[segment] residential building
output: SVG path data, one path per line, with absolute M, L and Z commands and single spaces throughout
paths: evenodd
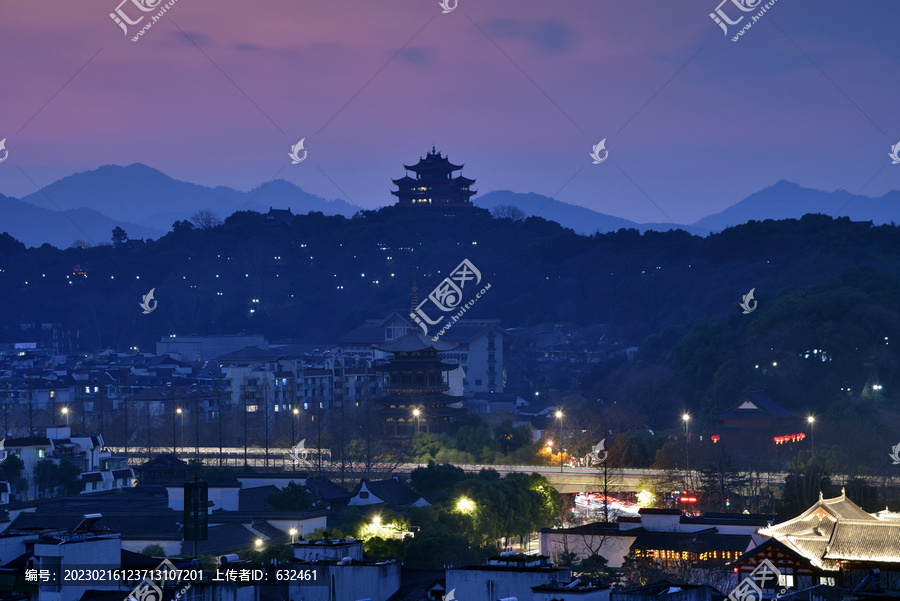
M 291 569 L 316 568 L 318 577 L 322 577 L 326 581 L 326 586 L 309 586 L 297 580 L 290 581 L 288 599 L 302 599 L 306 601 L 357 601 L 361 600 L 386 601 L 400 589 L 400 565 L 396 560 L 374 562 L 355 560 L 352 555 L 337 560 L 332 559 L 313 562 L 296 562 L 289 564 Z
M 188 361 L 201 361 L 212 360 L 222 355 L 240 350 L 251 346 L 263 349 L 268 349 L 268 341 L 261 335 L 232 334 L 231 335 L 195 336 L 181 336 L 173 335 L 161 338 L 156 344 L 156 355 L 169 355 Z
M 80 473 L 80 479 L 85 483 L 84 492 L 107 490 L 133 486 L 134 474 L 124 457 L 113 457 L 110 451 L 106 449 L 101 435 L 72 435 L 69 426 L 57 426 L 47 428 L 44 437 L 7 438 L 0 442 L 0 461 L 5 460 L 8 455 L 16 455 L 24 463 L 23 476 L 28 483 L 29 497 L 34 498 L 38 493 L 35 482 L 35 467 L 42 460 L 50 460 L 57 464 L 67 461 L 75 465 Z
M 620 517 L 617 523 L 600 522 L 562 529 L 542 529 L 540 533 L 540 552 L 558 562 L 562 553 L 574 553 L 578 561 L 594 555 L 605 557 L 610 568 L 621 568 L 625 556 L 632 554 L 636 557 L 650 557 L 665 567 L 673 568 L 688 564 L 706 567 L 721 567 L 736 559 L 759 542 L 762 537 L 755 537 L 756 531 L 769 523 L 764 516 L 709 513 L 701 517 L 685 516 L 680 510 L 658 509 L 641 509 L 638 517 Z
M 521 601 L 531 601 L 533 597 L 533 588 L 543 585 L 556 586 L 569 583 L 571 579 L 570 569 L 553 566 L 547 557 L 541 556 L 518 555 L 513 553 L 505 553 L 498 557 L 489 559 L 485 565 L 461 567 L 447 567 L 446 572 L 446 590 L 454 592 L 454 597 L 461 600 L 476 599 L 488 599 L 492 600 L 515 598 Z

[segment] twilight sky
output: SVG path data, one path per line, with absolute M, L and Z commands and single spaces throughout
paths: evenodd
M 896 1 L 779 0 L 735 43 L 730 39 L 761 7 L 744 14 L 729 0 L 721 8 L 732 19 L 748 14 L 727 36 L 709 17 L 720 0 L 458 0 L 457 9 L 443 15 L 437 0 L 240 0 L 179 0 L 135 43 L 130 39 L 150 18 L 130 28 L 127 37 L 109 16 L 121 0 L 39 2 L 0 2 L 0 135 L 11 155 L 0 167 L 0 193 L 20 197 L 63 176 L 107 164 L 145 163 L 181 180 L 248 190 L 278 176 L 326 198 L 343 197 L 367 209 L 393 203 L 391 181 L 434 144 L 475 179 L 480 193 L 498 189 L 535 192 L 636 221 L 691 223 L 783 178 L 826 191 L 841 188 L 875 197 L 900 186 L 900 165 L 892 166 L 887 154 L 900 139 L 900 44 L 896 35 L 900 6 Z M 593 165 L 587 153 L 604 137 L 610 154 L 606 163 Z M 302 137 L 309 155 L 303 163 L 291 166 L 288 151 Z M 120 7 L 132 19 L 160 11 L 143 13 L 129 0 Z

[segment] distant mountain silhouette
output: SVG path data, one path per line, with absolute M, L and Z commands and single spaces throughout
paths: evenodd
M 751 220 L 762 221 L 768 219 L 778 220 L 792 218 L 799 218 L 808 213 L 829 215 L 835 217 L 845 216 L 856 221 L 873 221 L 877 226 L 900 220 L 900 192 L 892 191 L 878 198 L 863 196 L 853 197 L 853 194 L 845 190 L 838 190 L 830 192 L 806 188 L 786 180 L 782 180 L 772 186 L 751 195 L 725 210 L 719 213 L 702 218 L 692 225 L 712 231 L 720 231 L 728 227 L 742 224 Z
M 669 223 L 648 223 L 642 224 L 621 218 L 597 212 L 587 208 L 562 202 L 536 193 L 518 193 L 506 190 L 488 192 L 480 197 L 476 197 L 473 202 L 479 207 L 492 210 L 499 205 L 509 205 L 516 206 L 528 216 L 537 216 L 555 222 L 580 234 L 606 233 L 624 228 L 645 231 L 668 231 L 674 229 L 681 229 L 697 235 L 704 236 L 710 232 L 701 227 Z
M 308 193 L 285 180 L 276 180 L 248 192 L 243 192 L 223 186 L 213 188 L 174 179 L 157 170 L 142 164 L 133 164 L 126 167 L 111 165 L 65 177 L 22 199 L 38 207 L 67 210 L 86 207 L 118 221 L 129 220 L 148 228 L 169 231 L 174 221 L 187 219 L 196 211 L 202 209 L 212 210 L 223 218 L 238 210 L 267 211 L 270 205 L 279 208 L 291 208 L 294 213 L 306 214 L 310 211 L 320 211 L 330 215 L 339 214 L 350 217 L 360 208 L 341 200 L 330 201 Z M 125 228 L 133 238 L 132 232 Z
M 187 219 L 199 209 L 212 210 L 223 219 L 240 209 L 266 213 L 270 207 L 289 208 L 297 215 L 313 211 L 350 217 L 361 208 L 341 199 L 329 200 L 306 192 L 292 183 L 278 179 L 246 192 L 223 186 L 213 188 L 174 179 L 151 167 L 137 163 L 125 167 L 110 165 L 65 177 L 20 200 L 0 195 L 0 206 L 3 216 L 0 232 L 7 231 L 30 247 L 48 242 L 63 249 L 79 238 L 94 243 L 108 242 L 113 227 L 121 226 L 131 238 L 159 237 L 171 229 L 173 222 Z M 799 218 L 808 213 L 843 216 L 859 221 L 872 221 L 877 225 L 900 221 L 900 192 L 892 191 L 879 198 L 856 197 L 844 190 L 829 192 L 804 188 L 797 184 L 783 180 L 770 187 L 751 195 L 723 211 L 703 218 L 691 225 L 667 223 L 638 223 L 532 193 L 520 193 L 504 190 L 489 192 L 473 200 L 478 207 L 491 210 L 500 205 L 516 206 L 528 216 L 534 215 L 555 222 L 580 234 L 615 232 L 623 228 L 636 229 L 641 232 L 679 229 L 701 236 L 753 220 Z
M 168 228 L 158 230 L 141 226 L 136 224 L 112 219 L 92 209 L 82 208 L 73 209 L 63 212 L 42 208 L 21 200 L 0 195 L 0 232 L 7 232 L 14 237 L 28 246 L 40 246 L 45 243 L 49 243 L 60 248 L 66 248 L 77 240 L 83 240 L 92 245 L 111 243 L 111 232 L 117 226 L 122 226 L 132 239 L 143 238 L 157 238 L 165 233 Z

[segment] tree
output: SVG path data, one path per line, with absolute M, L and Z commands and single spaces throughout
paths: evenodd
M 145 547 L 141 552 L 142 556 L 143 555 L 154 557 L 165 557 L 166 555 L 164 549 L 160 545 L 156 544 L 152 544 Z
M 112 240 L 114 247 L 118 247 L 124 244 L 128 240 L 128 236 L 124 229 L 117 225 L 112 231 Z
M 17 455 L 10 453 L 0 464 L 0 480 L 8 482 L 12 490 L 13 494 L 24 492 L 28 486 L 27 481 L 22 475 L 24 468 L 24 463 Z
M 291 482 L 282 490 L 269 494 L 266 498 L 265 504 L 269 509 L 285 511 L 307 511 L 315 508 L 318 503 L 313 495 L 303 486 Z
M 39 496 L 53 497 L 62 494 L 68 495 L 80 493 L 84 483 L 78 478 L 81 470 L 73 463 L 63 459 L 58 465 L 49 459 L 43 459 L 34 466 L 34 482 Z
M 494 428 L 494 435 L 500 446 L 500 450 L 505 454 L 509 454 L 514 452 L 523 447 L 532 443 L 532 438 L 530 430 L 527 426 L 520 426 L 514 427 L 511 419 L 506 419 Z
M 190 216 L 190 221 L 199 229 L 203 230 L 215 228 L 223 224 L 223 222 L 216 213 L 210 210 L 200 209 Z
M 497 219 L 509 219 L 513 221 L 523 221 L 527 215 L 520 209 L 513 205 L 496 205 L 491 212 L 492 216 Z
M 451 488 L 458 482 L 462 481 L 468 477 L 462 468 L 449 464 L 436 464 L 431 460 L 426 467 L 419 467 L 413 470 L 410 476 L 410 482 L 415 489 L 421 493 L 436 492 Z

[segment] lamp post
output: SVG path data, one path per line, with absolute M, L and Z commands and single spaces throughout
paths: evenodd
M 68 407 L 63 407 L 61 410 L 62 414 L 65 416 L 66 420 L 66 425 L 68 428 L 69 424 L 69 411 Z
M 294 417 L 291 420 L 291 442 L 292 448 L 296 444 L 295 429 L 295 421 L 298 422 L 296 426 L 299 426 L 299 409 L 295 407 L 291 410 Z
M 296 528 L 292 528 L 288 531 L 291 537 L 291 544 L 295 544 L 295 538 L 298 532 Z
M 563 418 L 563 413 L 561 410 L 557 409 L 555 413 L 555 417 L 559 420 L 559 435 L 558 437 L 559 441 L 560 463 L 560 472 L 563 473 L 563 453 L 562 440 Z
M 689 422 L 691 418 L 689 413 L 685 412 L 682 416 L 682 420 L 684 421 L 686 438 L 686 470 L 688 477 L 688 486 L 692 488 L 690 481 L 689 449 L 690 438 L 689 433 Z
M 416 408 L 413 410 L 413 414 L 416 419 L 416 435 L 418 436 L 420 428 L 420 418 L 421 412 L 419 408 Z
M 815 417 L 812 415 L 810 415 L 806 418 L 810 428 L 811 438 L 811 454 L 814 460 L 814 429 Z
M 181 444 L 183 447 L 184 443 L 183 437 L 184 431 L 184 414 L 183 409 L 179 407 L 179 408 L 176 409 L 176 413 L 181 416 Z M 177 450 L 176 453 L 177 455 Z

